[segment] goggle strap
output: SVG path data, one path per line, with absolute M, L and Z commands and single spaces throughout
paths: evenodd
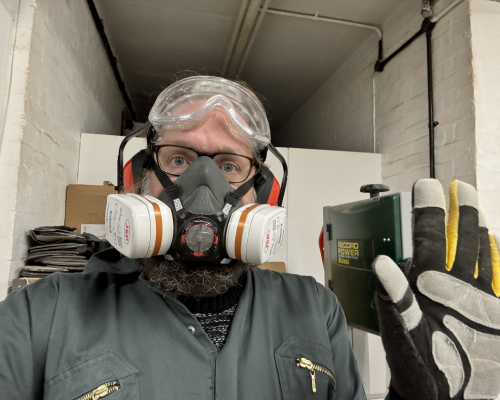
M 155 162 L 153 168 L 156 176 L 164 188 L 168 196 L 173 200 L 177 212 L 183 208 L 182 204 L 180 200 L 181 189 L 179 185 L 174 184 L 171 180 L 159 167 Z

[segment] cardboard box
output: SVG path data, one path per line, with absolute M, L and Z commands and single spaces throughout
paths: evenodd
M 285 273 L 286 271 L 286 266 L 284 262 L 267 262 L 259 266 L 259 268 L 273 270 L 273 271 Z
M 81 224 L 105 224 L 105 213 L 107 198 L 109 194 L 117 193 L 113 186 L 97 185 L 68 185 L 67 191 L 66 202 L 65 225 L 71 227 L 77 228 L 77 232 L 81 234 Z

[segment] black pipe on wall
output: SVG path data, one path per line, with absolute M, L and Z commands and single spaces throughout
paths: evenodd
M 125 85 L 120 75 L 117 65 L 116 58 L 113 53 L 105 32 L 105 30 L 102 21 L 99 16 L 95 5 L 93 0 L 86 0 L 90 11 L 97 30 L 100 36 L 111 66 L 120 91 L 128 109 L 133 120 L 136 120 L 136 115 L 131 101 L 126 90 Z
M 434 109 L 433 98 L 434 100 L 433 90 L 432 47 L 432 32 L 435 26 L 435 23 L 430 22 L 430 19 L 426 19 L 429 23 L 426 27 L 426 36 L 427 60 L 428 93 L 429 133 L 429 148 L 430 170 L 430 178 L 435 179 L 435 152 L 434 129 L 438 124 L 438 122 L 434 121 Z
M 385 65 L 386 65 L 397 55 L 407 47 L 416 39 L 421 36 L 424 32 L 422 29 L 416 33 L 389 56 L 382 60 L 382 56 L 379 51 L 379 59 L 377 60 L 374 68 L 376 72 L 382 72 L 384 69 Z
M 422 23 L 420 30 L 416 33 L 389 56 L 384 59 L 380 51 L 381 47 L 379 43 L 379 58 L 375 64 L 374 69 L 377 72 L 382 72 L 387 64 L 397 55 L 411 44 L 416 39 L 425 33 L 426 37 L 427 59 L 428 94 L 428 107 L 429 121 L 428 125 L 429 129 L 429 149 L 430 171 L 430 177 L 435 179 L 435 155 L 434 132 L 435 128 L 439 123 L 434 120 L 433 70 L 432 69 L 432 32 L 436 24 L 437 23 L 431 21 L 430 18 L 426 18 Z

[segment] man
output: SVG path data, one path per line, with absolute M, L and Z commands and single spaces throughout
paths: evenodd
M 362 384 L 348 339 L 344 314 L 334 295 L 311 278 L 260 270 L 241 260 L 255 257 L 249 247 L 243 256 L 227 245 L 223 231 L 231 216 L 255 200 L 265 152 L 270 143 L 270 132 L 262 105 L 248 89 L 232 82 L 212 77 L 191 77 L 172 85 L 160 95 L 150 115 L 149 152 L 154 159 L 142 182 L 143 194 L 154 196 L 170 208 L 174 230 L 168 253 L 140 260 L 126 258 L 115 250 L 103 252 L 93 257 L 82 275 L 54 274 L 9 296 L 0 307 L 0 385 L 3 399 L 95 399 L 99 398 L 148 399 L 365 399 Z

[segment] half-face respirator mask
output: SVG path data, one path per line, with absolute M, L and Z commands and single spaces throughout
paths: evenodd
M 153 163 L 153 171 L 164 189 L 159 198 L 137 194 L 120 194 L 108 196 L 106 215 L 106 236 L 110 243 L 120 252 L 130 258 L 146 258 L 163 255 L 166 259 L 184 262 L 209 262 L 226 264 L 236 260 L 256 264 L 262 264 L 271 258 L 280 248 L 285 231 L 286 211 L 281 205 L 286 184 L 287 169 L 285 160 L 270 143 L 268 122 L 252 112 L 253 121 L 247 121 L 245 110 L 241 100 L 245 94 L 247 103 L 253 97 L 252 109 L 261 111 L 265 119 L 265 113 L 260 103 L 251 92 L 237 84 L 220 78 L 208 77 L 192 77 L 172 85 L 177 91 L 185 80 L 195 94 L 184 89 L 187 99 L 177 99 L 177 107 L 173 108 L 174 117 L 181 120 L 177 130 L 174 122 L 168 120 L 167 106 L 162 99 L 168 98 L 170 86 L 160 95 L 150 114 L 152 125 L 148 133 L 148 144 Z M 230 132 L 247 143 L 262 160 L 231 153 L 204 154 L 188 147 L 166 144 L 155 145 L 169 133 L 200 126 L 211 110 L 207 103 L 217 103 L 214 107 L 220 107 L 221 95 L 225 104 L 224 108 L 229 118 L 235 110 L 239 121 L 234 121 Z M 276 191 L 277 182 L 268 169 L 260 164 L 269 148 L 283 164 L 284 172 L 281 188 Z M 137 130 L 128 135 L 121 145 L 118 160 L 118 187 L 124 188 L 123 149 L 128 141 L 141 133 Z M 242 205 L 241 198 L 252 189 L 256 189 L 257 203 Z M 256 131 L 252 137 L 248 134 L 260 124 L 268 128 Z M 276 205 L 265 204 L 278 192 Z M 130 165 L 134 158 L 125 167 L 125 182 L 128 168 L 132 172 Z M 196 88 L 203 87 L 204 100 Z M 237 94 L 236 98 L 227 97 L 228 92 Z M 191 125 L 189 115 L 181 113 L 183 109 L 191 113 Z M 234 190 L 230 183 L 239 183 L 239 187 Z M 161 122 L 155 126 L 152 122 L 161 118 Z M 247 130 L 239 129 L 241 123 Z M 156 129 L 163 129 L 160 135 Z

